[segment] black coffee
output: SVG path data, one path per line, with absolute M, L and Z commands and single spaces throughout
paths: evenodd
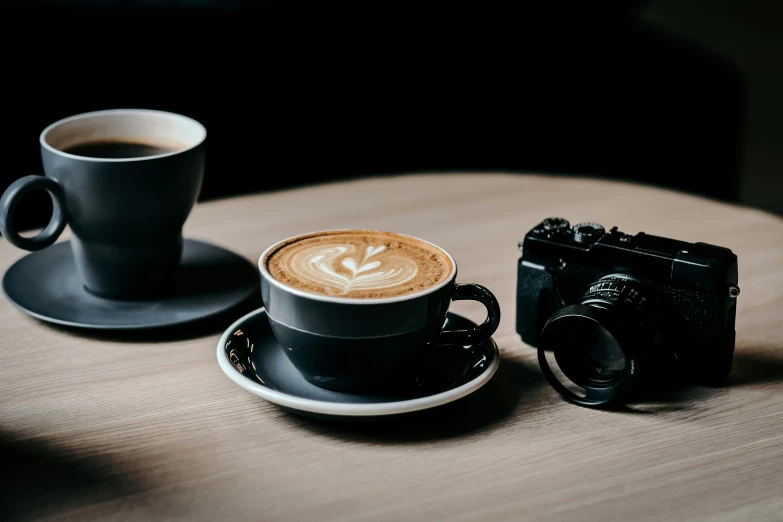
M 64 149 L 64 152 L 75 155 L 87 157 L 112 159 L 127 158 L 134 158 L 158 155 L 173 152 L 179 148 L 155 144 L 124 141 L 95 141 L 75 145 Z

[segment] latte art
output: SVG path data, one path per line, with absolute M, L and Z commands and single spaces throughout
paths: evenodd
M 418 271 L 415 261 L 399 256 L 394 256 L 384 261 L 370 259 L 375 255 L 386 250 L 386 245 L 367 246 L 361 259 L 357 261 L 358 256 L 354 256 L 357 249 L 355 245 L 346 244 L 323 247 L 317 246 L 304 249 L 291 258 L 292 263 L 297 269 L 300 276 L 316 284 L 326 284 L 337 291 L 336 294 L 344 295 L 353 290 L 376 290 L 402 284 L 414 278 Z M 347 269 L 347 273 L 339 271 L 339 266 Z
M 305 290 L 340 297 L 388 297 L 416 292 L 444 281 L 451 274 L 451 263 L 446 254 L 436 247 L 415 239 L 388 233 L 361 231 L 327 233 L 299 238 L 279 248 L 267 256 L 266 265 L 272 276 L 280 281 Z

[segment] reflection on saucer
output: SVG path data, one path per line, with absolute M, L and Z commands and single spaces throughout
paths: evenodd
M 499 365 L 499 351 L 492 338 L 474 346 L 434 346 L 430 356 L 423 361 L 410 376 L 413 386 L 403 395 L 379 395 L 340 392 L 319 387 L 306 380 L 291 363 L 272 333 L 265 311 L 261 308 L 241 318 L 225 331 L 218 344 L 218 360 L 224 373 L 243 388 L 287 410 L 303 415 L 334 418 L 369 419 L 413 412 L 436 407 L 448 403 L 475 392 L 491 379 Z M 471 321 L 450 312 L 447 322 L 449 328 L 467 328 L 474 325 Z

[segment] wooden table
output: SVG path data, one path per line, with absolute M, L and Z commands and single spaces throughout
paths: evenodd
M 407 176 L 347 182 L 199 204 L 186 225 L 186 235 L 220 244 L 255 260 L 266 246 L 281 238 L 316 229 L 365 227 L 392 230 L 428 239 L 450 251 L 460 264 L 459 281 L 485 284 L 496 293 L 505 314 L 496 335 L 503 357 L 497 377 L 475 395 L 414 421 L 367 425 L 334 424 L 295 417 L 238 388 L 221 373 L 214 356 L 219 333 L 178 341 L 148 342 L 97 340 L 88 333 L 48 327 L 0 301 L 0 469 L 3 491 L 0 519 L 51 517 L 62 520 L 344 520 L 682 520 L 782 520 L 783 508 L 783 220 L 759 211 L 642 186 L 573 178 L 492 174 Z M 593 411 L 566 403 L 542 379 L 532 349 L 522 344 L 514 330 L 517 242 L 532 225 L 549 215 L 562 215 L 573 222 L 591 220 L 632 233 L 637 231 L 728 246 L 739 255 L 740 277 L 735 364 L 730 386 L 719 389 L 692 388 L 671 392 L 634 412 Z M 0 243 L 0 266 L 6 268 L 24 253 Z M 480 305 L 459 303 L 452 309 L 481 320 Z

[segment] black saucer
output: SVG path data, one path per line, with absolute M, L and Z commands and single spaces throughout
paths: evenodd
M 239 319 L 225 331 L 217 346 L 217 357 L 221 368 L 231 380 L 246 390 L 293 413 L 313 417 L 348 420 L 388 418 L 392 416 L 430 409 L 456 400 L 475 392 L 490 380 L 499 365 L 499 354 L 497 346 L 491 338 L 475 346 L 437 347 L 432 357 L 424 361 L 415 373 L 400 377 L 405 382 L 401 391 L 393 395 L 381 395 L 339 392 L 318 387 L 305 379 L 288 359 L 272 333 L 265 311 L 261 308 Z M 463 317 L 449 312 L 446 327 L 450 329 L 467 328 L 476 324 Z
M 69 242 L 59 243 L 48 248 L 28 255 L 18 261 L 7 270 L 2 282 L 3 292 L 11 303 L 24 312 L 43 321 L 78 328 L 109 330 L 149 329 L 185 324 L 209 318 L 241 304 L 258 290 L 258 278 L 256 268 L 248 260 L 223 248 L 200 241 L 185 239 L 181 265 L 174 290 L 169 296 L 151 300 L 116 300 L 97 297 L 86 290 L 76 270 Z

